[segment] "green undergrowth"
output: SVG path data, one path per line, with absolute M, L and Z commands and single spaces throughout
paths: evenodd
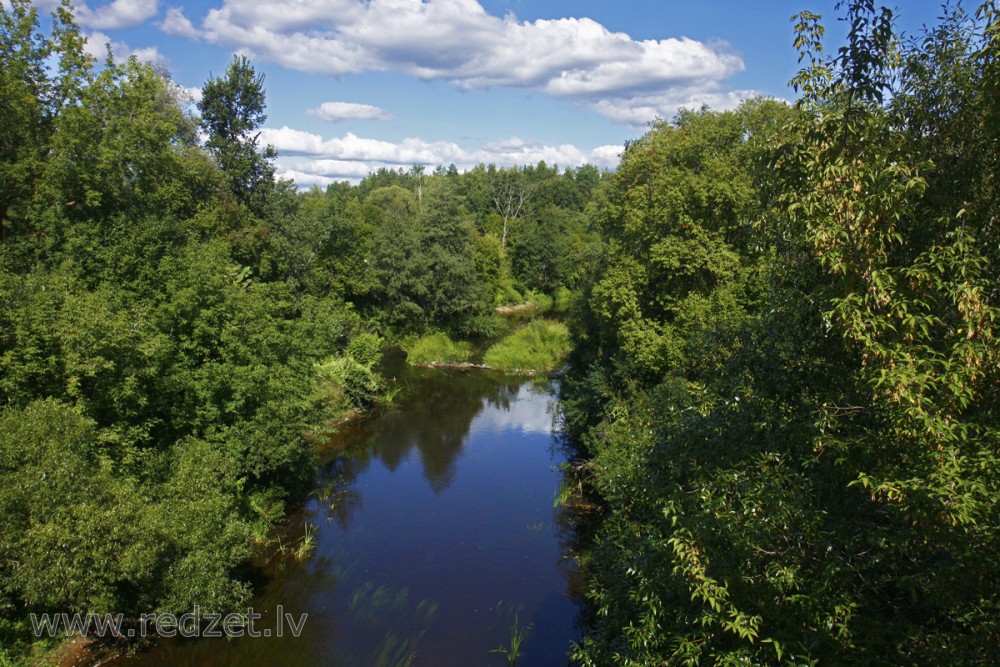
M 436 332 L 417 337 L 407 337 L 400 344 L 407 354 L 407 362 L 413 365 L 426 364 L 434 362 L 465 362 L 469 360 L 472 354 L 472 344 L 465 341 L 453 341 L 445 334 L 441 332 Z
M 554 312 L 561 313 L 566 313 L 572 304 L 574 296 L 573 292 L 565 287 L 561 286 L 553 293 L 553 303 L 552 308 Z
M 484 361 L 490 367 L 507 372 L 539 373 L 555 370 L 562 366 L 571 346 L 568 329 L 564 323 L 552 320 L 538 319 L 519 329 L 491 347 L 485 354 Z

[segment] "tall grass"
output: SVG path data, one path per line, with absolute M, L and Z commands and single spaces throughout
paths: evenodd
M 472 353 L 472 343 L 451 340 L 445 333 L 436 332 L 419 337 L 413 337 L 405 339 L 401 342 L 401 346 L 407 353 L 407 362 L 411 364 L 425 364 L 433 362 L 461 362 L 468 361 Z
M 552 320 L 539 319 L 532 322 L 508 336 L 490 348 L 485 354 L 484 361 L 489 366 L 506 372 L 519 373 L 532 373 L 545 372 L 558 369 L 563 363 L 570 349 L 570 342 L 568 328 L 564 323 Z

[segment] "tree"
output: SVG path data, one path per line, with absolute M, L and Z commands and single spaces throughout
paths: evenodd
M 27 233 L 30 227 L 28 210 L 37 181 L 45 171 L 48 144 L 52 137 L 59 112 L 79 103 L 83 90 L 93 79 L 93 58 L 83 52 L 84 40 L 74 23 L 68 1 L 57 8 L 52 17 L 53 35 L 47 39 L 39 30 L 36 9 L 24 0 L 0 3 L 0 78 L 0 240 L 6 241 L 8 236 Z
M 584 345 L 566 382 L 569 419 L 592 461 L 578 466 L 607 505 L 594 547 L 586 558 L 596 619 L 575 654 L 584 665 L 811 664 L 993 664 L 1000 646 L 1000 585 L 996 581 L 1000 358 L 993 212 L 996 134 L 988 131 L 991 52 L 974 35 L 997 39 L 997 14 L 982 10 L 979 25 L 958 18 L 908 46 L 894 36 L 892 13 L 868 0 L 846 3 L 848 42 L 829 58 L 821 53 L 819 17 L 803 12 L 795 32 L 808 66 L 793 82 L 803 95 L 793 110 L 767 119 L 754 112 L 750 131 L 736 131 L 713 114 L 681 114 L 673 130 L 661 126 L 628 147 L 609 197 L 604 229 L 610 248 L 591 285 L 577 335 Z M 596 416 L 597 424 L 587 430 L 582 409 Z M 726 153 L 734 139 L 751 150 Z M 761 128 L 767 141 L 755 145 L 753 127 Z
M 45 102 L 48 96 L 49 81 L 46 74 L 44 62 L 50 51 L 50 44 L 38 34 L 37 10 L 23 0 L 9 6 L 0 4 L 0 59 L 4 64 L 0 71 L 0 135 L 0 240 L 4 239 L 7 228 L 12 226 L 15 220 L 23 216 L 23 209 L 29 198 L 30 188 L 41 161 L 41 153 L 48 136 Z
M 501 241 L 502 247 L 506 248 L 509 229 L 509 225 L 514 220 L 520 217 L 529 196 L 528 187 L 523 175 L 514 167 L 509 171 L 501 170 L 494 177 L 491 187 L 491 194 L 494 205 L 503 222 Z
M 273 181 L 274 171 L 273 160 L 277 154 L 271 145 L 259 151 L 259 128 L 266 119 L 263 75 L 258 75 L 245 56 L 235 56 L 224 77 L 210 79 L 203 88 L 203 95 L 197 106 L 202 114 L 201 125 L 208 134 L 207 145 L 228 179 L 230 187 L 237 200 L 257 212 L 261 211 Z

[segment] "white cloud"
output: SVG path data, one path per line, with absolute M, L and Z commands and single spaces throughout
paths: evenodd
M 754 90 L 728 90 L 714 82 L 708 82 L 700 85 L 683 86 L 664 93 L 643 94 L 630 97 L 601 99 L 591 103 L 591 107 L 596 111 L 613 120 L 636 127 L 643 127 L 656 118 L 670 120 L 681 108 L 697 110 L 706 105 L 714 110 L 721 111 L 735 109 L 744 101 L 756 95 Z
M 308 174 L 314 176 L 326 177 L 341 180 L 359 180 L 380 166 L 386 166 L 377 162 L 363 162 L 340 160 L 321 159 L 312 161 L 296 163 L 286 173 Z M 299 178 L 294 179 L 299 183 Z
M 324 102 L 319 107 L 307 110 L 306 114 L 331 122 L 337 122 L 349 120 L 369 120 L 390 121 L 396 117 L 392 114 L 378 107 L 365 104 L 342 102 Z
M 549 434 L 554 432 L 556 427 L 554 419 L 554 399 L 538 395 L 538 389 L 530 389 L 531 385 L 525 384 L 519 389 L 517 394 L 504 410 L 491 408 L 488 399 L 483 399 L 483 409 L 473 420 L 469 428 L 470 433 L 476 433 L 485 430 L 494 430 L 507 431 L 515 429 L 530 433 Z
M 197 86 L 191 87 L 181 86 L 182 90 L 183 90 L 187 97 L 189 97 L 192 103 L 197 103 L 201 101 L 203 97 L 203 89 Z
M 461 161 L 465 154 L 457 144 L 449 142 L 426 142 L 420 139 L 408 138 L 399 143 L 359 137 L 352 133 L 326 140 L 318 135 L 286 127 L 278 129 L 264 128 L 259 135 L 261 143 L 271 144 L 281 153 L 289 155 L 307 155 L 319 158 L 358 161 L 372 161 L 400 165 L 425 164 L 445 164 Z
M 487 164 L 492 163 L 505 166 L 518 166 L 528 164 L 536 164 L 541 161 L 545 161 L 548 165 L 576 166 L 589 161 L 583 151 L 572 145 L 549 146 L 539 142 L 527 141 L 514 137 L 505 141 L 489 144 L 474 152 L 466 162 Z
M 541 91 L 552 96 L 583 101 L 613 119 L 635 125 L 644 123 L 656 116 L 673 116 L 679 102 L 685 104 L 700 94 L 727 103 L 731 95 L 743 94 L 728 90 L 721 82 L 744 68 L 743 59 L 724 43 L 687 39 L 637 40 L 622 32 L 613 32 L 589 18 L 519 21 L 512 13 L 503 18 L 487 13 L 477 0 L 299 0 L 291 3 L 255 0 L 224 0 L 221 7 L 209 11 L 202 25 L 207 40 L 237 48 L 257 57 L 269 59 L 291 69 L 337 76 L 366 71 L 398 71 L 426 80 L 444 80 L 462 88 L 515 87 Z
M 172 89 L 177 100 L 183 105 L 194 105 L 202 99 L 202 89 L 198 87 L 190 87 L 184 86 L 168 78 L 167 85 Z
M 163 20 L 157 25 L 167 35 L 189 39 L 197 39 L 200 33 L 186 16 L 181 8 L 175 7 L 171 7 L 166 12 Z
M 111 45 L 112 54 L 117 62 L 123 62 L 134 56 L 139 61 L 157 65 L 165 65 L 167 61 L 163 54 L 155 47 L 145 47 L 134 49 L 130 47 L 124 42 L 112 40 L 108 35 L 102 32 L 96 31 L 85 35 L 84 51 L 95 58 L 99 62 L 103 62 L 107 55 L 107 44 Z
M 99 62 L 103 62 L 107 55 L 107 45 L 112 43 L 112 50 L 114 53 L 114 46 L 110 37 L 104 33 L 98 32 L 85 35 L 85 42 L 83 48 L 84 52 L 95 58 Z
M 166 65 L 167 61 L 166 57 L 159 51 L 157 47 L 143 47 L 135 49 L 131 49 L 122 42 L 116 42 L 112 45 L 113 51 L 117 48 L 121 50 L 122 55 L 118 56 L 118 51 L 115 51 L 116 58 L 127 59 L 134 56 L 139 61 L 157 65 Z
M 547 164 L 568 167 L 590 164 L 603 168 L 615 168 L 619 162 L 620 146 L 600 146 L 588 152 L 569 144 L 553 146 L 514 137 L 504 141 L 487 144 L 477 149 L 468 150 L 450 142 L 430 142 L 417 138 L 407 138 L 397 143 L 359 137 L 351 132 L 339 137 L 325 139 L 319 135 L 286 127 L 277 129 L 263 128 L 260 137 L 261 144 L 272 144 L 278 150 L 282 165 L 279 176 L 293 179 L 301 186 L 347 180 L 356 182 L 379 167 L 396 168 L 417 165 L 432 166 L 454 164 L 461 170 L 467 170 L 478 164 L 495 164 L 506 167 L 534 164 L 544 160 Z M 301 158 L 290 164 L 286 163 L 290 157 Z
M 82 26 L 99 30 L 111 30 L 134 27 L 157 15 L 158 11 L 158 0 L 114 0 L 93 10 L 85 1 L 75 2 L 73 6 L 77 22 Z
M 604 168 L 615 168 L 619 164 L 621 155 L 623 151 L 623 146 L 615 145 L 604 145 L 596 148 L 591 151 L 591 164 Z
M 336 182 L 346 180 L 352 180 L 347 178 L 337 178 L 325 176 L 293 170 L 285 170 L 279 169 L 276 174 L 277 178 L 293 180 L 298 188 L 306 188 L 314 186 L 325 187 Z

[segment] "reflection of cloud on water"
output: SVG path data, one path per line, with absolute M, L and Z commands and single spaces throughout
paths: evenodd
M 554 431 L 552 408 L 553 400 L 548 392 L 534 389 L 530 383 L 525 383 L 518 390 L 516 396 L 512 396 L 508 406 L 503 407 L 484 399 L 482 411 L 474 418 L 470 427 L 471 432 L 487 429 L 496 430 L 518 430 L 530 433 L 543 433 L 548 434 Z

